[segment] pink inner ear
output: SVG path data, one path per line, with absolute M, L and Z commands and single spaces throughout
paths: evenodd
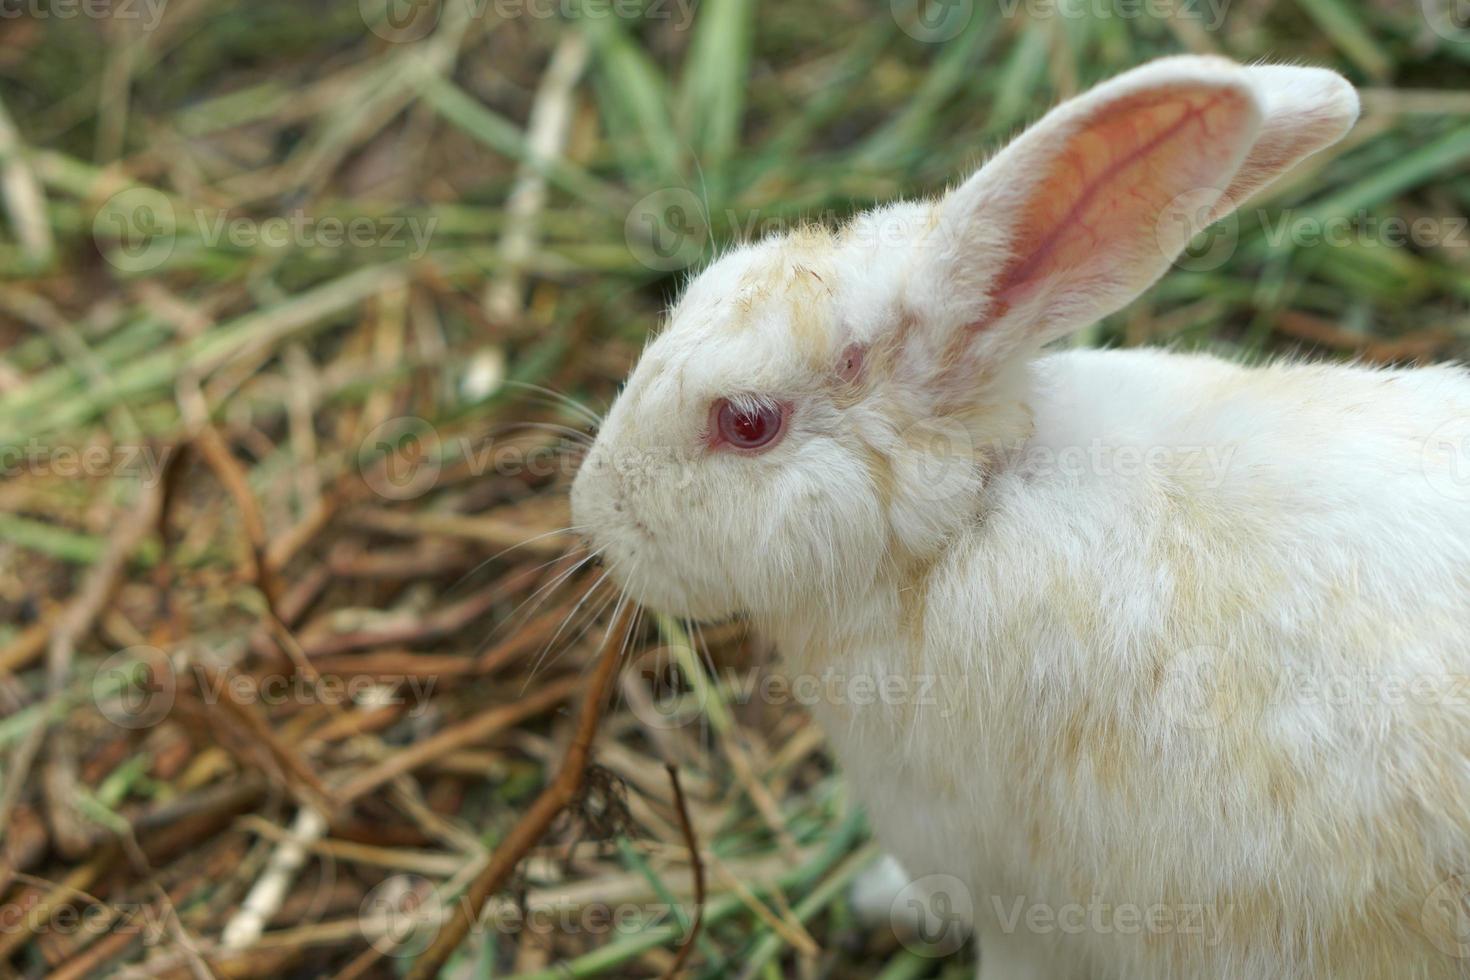
M 1012 307 L 1064 282 L 1068 287 L 1059 298 L 1071 304 L 1147 287 L 1173 257 L 1158 237 L 1160 220 L 1176 197 L 1189 191 L 1213 188 L 1242 140 L 1241 126 L 1250 124 L 1253 109 L 1246 94 L 1233 89 L 1184 85 L 1142 92 L 1107 104 L 1071 132 L 1032 185 L 1017 216 L 1013 256 L 994 283 L 991 310 L 971 328 L 978 331 L 1001 318 Z

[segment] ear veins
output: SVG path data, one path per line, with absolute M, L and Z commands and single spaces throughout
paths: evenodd
M 1188 94 L 1150 92 L 1110 105 L 1068 139 L 1066 149 L 1033 187 L 1032 197 L 1015 223 L 1029 234 L 1041 228 L 1040 237 L 1023 237 L 1015 255 L 996 280 L 991 308 L 965 331 L 972 336 L 1001 319 L 1009 311 L 1018 295 L 1045 278 L 1043 271 L 1048 263 L 1059 265 L 1083 250 L 1108 247 L 1096 229 L 1086 223 L 1096 203 L 1107 204 L 1105 194 L 1126 170 L 1146 161 L 1153 153 L 1195 125 L 1209 134 L 1209 114 L 1223 103 L 1239 103 L 1244 94 L 1224 89 L 1199 103 Z M 1141 125 L 1178 108 L 1179 116 L 1149 138 L 1113 159 L 1099 173 L 1087 175 L 1094 156 L 1105 159 L 1117 151 L 1111 147 L 1134 140 Z M 1082 189 L 1059 215 L 1055 190 L 1064 187 L 1064 167 L 1084 176 Z M 1146 193 L 1131 189 L 1130 196 L 1147 200 Z M 1159 215 L 1145 213 L 1138 218 L 1155 221 Z M 1068 234 L 1077 228 L 1084 233 L 1078 237 Z M 1172 200 L 1167 184 L 1159 187 Z

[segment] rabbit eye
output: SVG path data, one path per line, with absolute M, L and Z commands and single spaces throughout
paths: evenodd
M 779 405 L 757 404 L 748 408 L 737 407 L 728 400 L 720 399 L 715 408 L 715 425 L 717 441 L 726 443 L 735 449 L 754 450 L 768 448 L 784 430 L 785 413 Z

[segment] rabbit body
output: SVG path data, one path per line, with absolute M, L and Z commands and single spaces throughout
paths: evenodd
M 1287 362 L 1252 368 L 1167 351 L 1043 352 L 1046 344 L 1120 308 L 1163 274 L 1193 234 L 1350 129 L 1359 107 L 1351 87 L 1331 72 L 1182 56 L 1145 65 L 1059 106 L 943 199 L 869 211 L 839 233 L 811 229 L 731 251 L 693 280 L 619 395 L 572 488 L 573 513 L 617 582 L 642 604 L 705 620 L 743 613 L 822 694 L 811 706 L 883 843 L 920 883 L 978 926 L 984 980 L 1445 980 L 1470 977 L 1470 378 L 1460 367 L 1384 370 Z

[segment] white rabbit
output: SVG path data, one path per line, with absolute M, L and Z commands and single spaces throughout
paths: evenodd
M 616 401 L 573 488 L 574 516 L 632 597 L 660 611 L 708 619 L 743 614 L 779 648 L 791 672 L 826 678 L 813 710 L 885 847 L 915 876 L 953 875 L 975 919 L 985 980 L 1421 980 L 1470 977 L 1470 373 L 1452 366 L 1397 371 L 1292 362 L 1255 368 L 1155 350 L 1040 352 L 1041 346 L 1118 309 L 1157 279 L 1198 229 L 1351 128 L 1358 102 L 1348 83 L 1329 71 L 1181 57 L 1152 62 L 1060 105 L 942 200 L 878 208 L 838 232 L 801 230 L 728 253 L 694 279 Z

